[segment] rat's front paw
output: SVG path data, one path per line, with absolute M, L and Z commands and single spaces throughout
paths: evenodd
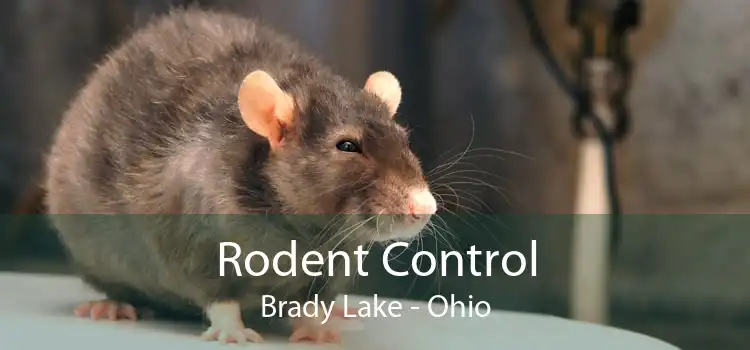
M 294 319 L 292 323 L 293 327 L 293 332 L 289 339 L 291 342 L 310 341 L 321 344 L 324 343 L 333 343 L 337 344 L 341 343 L 341 331 L 335 323 L 327 323 L 323 324 L 321 320 L 317 318 L 302 317 Z
M 245 327 L 241 317 L 239 303 L 232 301 L 227 301 L 223 302 L 215 302 L 206 307 L 206 313 L 212 326 L 203 333 L 202 338 L 206 340 L 214 341 L 215 340 L 225 344 L 228 343 L 234 343 L 243 344 L 249 341 L 257 343 L 262 342 L 263 338 L 254 330 Z
M 231 327 L 226 327 L 210 326 L 202 335 L 202 339 L 210 341 L 218 341 L 221 343 L 234 343 L 243 344 L 249 341 L 257 343 L 263 342 L 263 338 L 255 331 L 249 328 L 245 328 L 241 325 Z

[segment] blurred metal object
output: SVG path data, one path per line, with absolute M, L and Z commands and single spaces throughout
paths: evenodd
M 569 18 L 572 25 L 579 27 L 582 38 L 582 54 L 579 72 L 579 89 L 577 112 L 574 119 L 576 133 L 581 137 L 579 175 L 576 209 L 576 217 L 572 241 L 571 284 L 570 302 L 572 318 L 593 323 L 607 323 L 609 318 L 608 285 L 611 239 L 620 239 L 619 206 L 614 178 L 613 144 L 624 137 L 628 129 L 628 114 L 624 100 L 629 87 L 630 61 L 627 52 L 626 32 L 638 24 L 640 5 L 637 0 L 608 1 L 602 0 L 571 0 Z
M 621 140 L 629 130 L 629 113 L 625 100 L 630 84 L 632 65 L 629 57 L 627 35 L 629 31 L 640 23 L 640 0 L 570 0 L 568 18 L 571 25 L 579 29 L 581 37 L 581 54 L 578 67 L 578 81 L 577 112 L 575 113 L 574 126 L 576 133 L 579 137 L 586 137 L 597 130 L 586 130 L 585 121 L 595 117 L 605 122 L 606 131 L 617 140 Z M 609 120 L 597 115 L 592 109 L 594 105 L 593 95 L 612 106 L 613 112 Z
M 608 289 L 610 235 L 610 216 L 613 209 L 608 200 L 605 155 L 605 144 L 598 137 L 585 137 L 579 145 L 579 161 L 577 191 L 576 196 L 574 229 L 572 237 L 570 299 L 571 315 L 573 319 L 597 323 L 606 323 L 608 319 Z M 594 89 L 595 102 L 593 108 L 598 118 L 601 118 L 606 128 L 610 127 L 614 119 L 612 109 L 600 93 L 605 90 L 600 86 Z M 590 62 L 594 79 L 599 85 L 612 67 L 606 59 Z
M 587 23 L 590 25 L 596 25 L 597 23 L 610 22 L 613 13 L 615 13 L 622 4 L 622 0 L 569 0 L 568 5 L 568 20 L 571 25 L 576 26 L 587 25 L 583 23 Z

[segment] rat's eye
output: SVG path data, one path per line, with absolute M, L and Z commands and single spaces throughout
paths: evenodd
M 337 143 L 336 148 L 341 151 L 346 152 L 350 152 L 361 153 L 361 149 L 358 144 L 353 141 L 348 140 L 344 140 Z

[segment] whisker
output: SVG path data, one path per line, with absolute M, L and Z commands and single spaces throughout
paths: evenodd
M 516 152 L 501 149 L 484 147 L 479 147 L 481 148 L 466 149 L 460 153 L 451 157 L 445 162 L 433 168 L 433 169 L 426 173 L 426 176 L 429 177 L 438 175 L 442 172 L 449 170 L 455 166 L 461 164 L 472 164 L 465 162 L 466 160 L 480 158 L 489 158 L 503 161 L 506 159 L 499 155 L 508 155 L 520 157 L 530 161 L 535 161 L 535 159 L 529 156 Z M 476 154 L 479 152 L 488 152 L 486 153 L 482 153 Z
M 374 219 L 377 216 L 373 216 L 368 219 L 362 221 L 351 226 L 344 231 L 346 232 L 343 236 L 332 248 L 326 251 L 333 252 L 337 250 L 341 244 L 343 244 L 351 234 L 355 232 L 365 225 L 370 221 Z M 321 289 L 325 289 L 330 282 L 332 278 L 328 277 L 321 288 Z M 333 255 L 328 255 L 324 260 L 324 264 L 328 264 L 330 259 Z M 343 262 L 339 261 L 339 263 L 334 266 L 334 271 L 338 271 L 338 269 Z M 335 273 L 333 272 L 329 272 L 329 276 Z
M 464 169 L 460 170 L 456 170 L 443 175 L 431 181 L 435 183 L 439 183 L 443 179 L 448 178 L 455 175 L 462 174 L 474 174 L 485 175 L 502 182 L 509 182 L 509 180 L 498 175 L 487 171 L 476 169 Z
M 433 169 L 432 171 L 428 172 L 426 176 L 429 177 L 436 169 L 440 169 L 441 168 L 447 164 L 447 169 L 450 169 L 452 167 L 463 158 L 469 150 L 470 149 L 475 137 L 475 126 L 473 117 L 470 113 L 470 118 L 472 126 L 471 131 L 471 136 L 469 142 L 464 150 L 456 160 L 450 163 L 446 163 Z
M 510 200 L 504 192 L 505 189 L 499 186 L 490 184 L 485 181 L 472 178 L 468 177 L 460 176 L 459 178 L 468 181 L 453 181 L 444 185 L 462 185 L 485 186 L 493 190 L 497 193 L 501 195 L 506 201 L 508 205 L 512 205 Z

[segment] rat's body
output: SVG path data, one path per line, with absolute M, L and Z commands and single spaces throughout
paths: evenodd
M 348 278 L 314 281 L 298 268 L 298 277 L 280 277 L 271 271 L 262 277 L 236 276 L 228 265 L 229 276 L 219 277 L 219 242 L 231 241 L 240 245 L 244 254 L 257 249 L 270 256 L 289 247 L 290 240 L 297 240 L 298 260 L 309 250 L 353 252 L 357 245 L 394 238 L 410 238 L 419 231 L 436 208 L 416 159 L 408 149 L 405 132 L 390 119 L 401 99 L 396 79 L 388 74 L 373 74 L 365 90 L 351 86 L 289 40 L 249 20 L 229 15 L 192 10 L 175 12 L 149 25 L 113 52 L 96 70 L 63 118 L 48 159 L 47 206 L 53 222 L 82 277 L 132 314 L 131 305 L 196 315 L 206 313 L 213 327 L 206 333 L 212 339 L 259 340 L 259 336 L 236 321 L 238 311 L 258 308 L 261 294 L 273 294 L 280 300 L 304 301 L 316 293 L 326 300 L 335 297 Z M 400 214 L 403 220 L 388 223 L 406 233 L 392 233 L 370 223 L 363 226 L 363 217 L 351 215 L 344 221 L 315 220 L 300 222 L 266 214 Z M 214 224 L 200 226 L 197 214 L 253 214 L 252 223 L 241 224 L 222 216 L 208 217 Z M 359 224 L 359 229 L 343 238 L 334 233 Z M 99 216 L 58 214 L 118 214 Z M 422 218 L 415 211 L 424 210 Z

